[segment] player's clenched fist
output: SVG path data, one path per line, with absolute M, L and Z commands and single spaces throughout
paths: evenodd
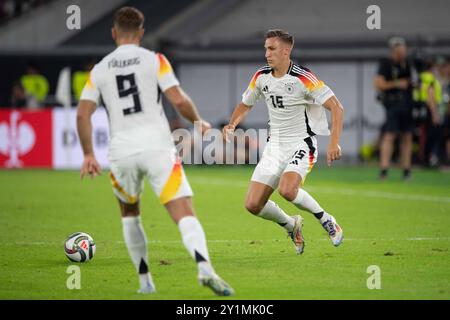
M 328 146 L 327 155 L 327 162 L 328 166 L 331 166 L 331 163 L 336 160 L 339 160 L 341 156 L 341 149 L 339 145 L 337 144 L 331 144 Z
M 226 142 L 230 142 L 233 135 L 234 134 L 235 126 L 233 125 L 227 124 L 229 125 L 224 126 L 222 131 L 223 135 L 223 139 L 224 138 Z

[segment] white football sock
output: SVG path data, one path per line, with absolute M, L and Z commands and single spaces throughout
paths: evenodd
M 199 273 L 205 275 L 210 275 L 214 273 L 214 271 L 210 263 L 210 260 L 207 248 L 206 238 L 202 227 L 199 221 L 196 217 L 192 216 L 186 216 L 179 220 L 178 225 L 182 238 L 184 244 L 186 248 L 197 264 L 199 269 Z
M 147 244 L 147 240 L 141 221 L 141 216 L 135 217 L 122 217 L 123 230 L 123 234 L 126 245 L 130 256 L 136 269 L 139 274 L 139 279 L 141 288 L 146 287 L 150 285 L 154 287 L 153 281 L 149 271 L 148 260 Z
M 301 209 L 305 209 L 311 213 L 316 214 L 324 211 L 322 208 L 314 198 L 308 193 L 304 190 L 299 188 L 298 191 L 296 198 L 291 202 L 296 206 Z
M 285 213 L 277 204 L 270 200 L 269 199 L 261 211 L 257 216 L 277 223 L 282 226 L 289 232 L 293 230 L 295 222 L 293 218 Z

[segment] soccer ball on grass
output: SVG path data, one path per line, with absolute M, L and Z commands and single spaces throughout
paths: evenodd
M 73 262 L 85 262 L 89 261 L 95 256 L 96 246 L 93 239 L 89 234 L 82 232 L 77 232 L 69 236 L 65 242 L 64 248 L 67 258 Z

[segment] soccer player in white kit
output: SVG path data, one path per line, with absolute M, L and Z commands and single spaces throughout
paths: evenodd
M 140 293 L 152 293 L 156 291 L 149 269 L 147 247 L 147 239 L 141 222 L 139 206 L 139 197 L 142 191 L 144 179 L 148 179 L 153 189 L 179 228 L 184 245 L 198 265 L 198 277 L 200 284 L 209 287 L 218 295 L 233 295 L 233 289 L 215 273 L 210 261 L 204 232 L 200 223 L 195 216 L 191 198 L 193 194 L 185 175 L 173 141 L 167 120 L 162 108 L 161 93 L 165 95 L 168 99 L 184 117 L 192 122 L 200 121 L 202 133 L 211 127 L 208 123 L 201 119 L 193 102 L 180 87 L 169 62 L 164 55 L 147 50 L 139 46 L 144 32 L 143 25 L 144 17 L 141 11 L 131 7 L 124 7 L 115 12 L 112 36 L 117 45 L 116 49 L 101 60 L 93 69 L 82 93 L 78 108 L 77 121 L 78 131 L 84 154 L 81 177 L 88 175 L 94 177 L 102 172 L 95 157 L 92 145 L 92 132 L 91 117 L 101 96 L 108 114 L 111 138 L 109 147 L 110 177 L 114 192 L 119 201 L 122 218 L 124 240 L 131 258 L 139 275 Z
M 245 117 L 260 97 L 265 99 L 269 111 L 270 137 L 262 156 L 253 174 L 246 199 L 245 207 L 251 213 L 259 217 L 276 222 L 286 229 L 294 244 L 297 254 L 303 253 L 305 242 L 302 234 L 303 218 L 299 215 L 289 216 L 276 204 L 269 199 L 274 190 L 278 189 L 281 196 L 299 208 L 311 212 L 320 222 L 335 246 L 340 245 L 343 239 L 343 232 L 333 216 L 326 212 L 311 195 L 299 186 L 303 185 L 308 174 L 317 160 L 317 142 L 315 135 L 330 135 L 324 107 L 331 111 L 332 119 L 331 136 L 327 152 L 327 162 L 329 167 L 332 161 L 340 159 L 341 153 L 339 142 L 343 124 L 343 107 L 328 86 L 308 69 L 295 64 L 291 61 L 290 57 L 294 42 L 293 37 L 283 30 L 269 30 L 266 35 L 265 48 L 268 65 L 259 69 L 255 74 L 243 95 L 242 102 L 237 105 L 227 126 L 223 127 L 223 133 L 228 141 L 236 127 Z

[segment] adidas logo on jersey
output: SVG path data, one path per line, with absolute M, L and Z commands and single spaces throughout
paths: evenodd
M 267 85 L 263 87 L 262 91 L 266 93 L 268 93 L 269 90 Z

